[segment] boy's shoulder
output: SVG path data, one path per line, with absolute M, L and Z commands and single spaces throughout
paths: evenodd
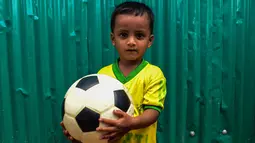
M 112 70 L 112 65 L 114 64 L 111 64 L 104 66 L 100 69 L 99 68 L 98 74 L 106 72 L 111 72 Z
M 162 72 L 161 68 L 159 66 L 152 64 L 148 62 L 148 66 L 147 67 L 149 71 L 153 73 L 156 72 Z
M 158 77 L 163 78 L 165 78 L 164 74 L 161 68 L 160 67 L 149 62 L 148 63 L 147 65 L 144 69 L 144 73 L 145 73 L 151 77 L 154 78 Z

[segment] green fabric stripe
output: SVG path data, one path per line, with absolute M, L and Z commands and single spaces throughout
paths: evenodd
M 144 109 L 153 109 L 158 111 L 159 112 L 163 111 L 162 110 L 162 108 L 157 106 L 146 105 L 145 104 Z
M 125 82 L 125 77 L 119 69 L 118 62 L 118 61 L 114 63 L 113 62 L 112 69 L 116 77 L 120 82 L 124 84 Z
M 148 62 L 143 59 L 140 65 L 139 65 L 131 72 L 130 73 L 127 77 L 124 76 L 120 69 L 118 64 L 119 58 L 118 58 L 114 64 L 113 62 L 112 69 L 116 77 L 120 82 L 124 84 L 134 78 L 148 63 Z

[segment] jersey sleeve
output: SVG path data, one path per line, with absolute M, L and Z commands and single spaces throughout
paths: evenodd
M 104 68 L 100 68 L 102 69 L 98 70 L 97 74 L 104 74 L 105 72 L 104 73 Z
M 102 67 L 102 68 L 98 70 L 97 74 L 104 74 L 108 72 L 109 72 L 109 70 L 108 66 L 104 66 L 106 67 Z
M 163 74 L 163 72 L 159 69 L 153 73 L 150 79 L 146 89 L 146 93 L 145 93 L 143 102 L 144 110 L 149 109 L 153 109 L 158 111 L 161 112 L 164 107 L 164 103 L 167 91 L 166 83 L 166 79 Z
M 111 77 L 116 78 L 114 74 L 112 69 L 112 65 L 107 65 L 109 66 L 106 66 L 100 69 L 97 73 L 98 74 L 102 74 L 107 75 Z

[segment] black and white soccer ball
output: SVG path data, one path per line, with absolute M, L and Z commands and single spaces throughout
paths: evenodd
M 62 111 L 62 116 L 64 125 L 69 134 L 77 140 L 83 143 L 103 143 L 108 141 L 100 140 L 101 132 L 97 132 L 96 128 L 100 126 L 106 126 L 108 125 L 99 122 L 100 117 L 111 119 L 118 119 L 118 117 L 113 114 L 113 110 L 118 109 L 123 111 L 132 116 L 133 116 L 134 112 L 134 108 L 131 97 L 126 89 L 123 84 L 116 79 L 106 75 L 98 74 L 90 74 L 79 79 L 71 85 L 66 94 L 63 100 Z

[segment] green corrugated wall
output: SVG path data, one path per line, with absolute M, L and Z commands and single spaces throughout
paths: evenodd
M 161 115 L 159 120 L 158 137 L 159 143 L 255 143 L 255 18 L 255 0 L 142 0 L 152 7 L 156 15 L 155 32 L 155 43 L 145 56 L 146 59 L 162 68 L 168 81 L 168 93 L 164 111 Z M 0 0 L 0 143 L 62 143 L 67 142 L 59 124 L 61 119 L 60 112 L 62 99 L 67 89 L 76 79 L 87 74 L 94 73 L 103 66 L 113 62 L 117 55 L 110 41 L 110 15 L 115 5 L 121 2 L 121 0 Z

